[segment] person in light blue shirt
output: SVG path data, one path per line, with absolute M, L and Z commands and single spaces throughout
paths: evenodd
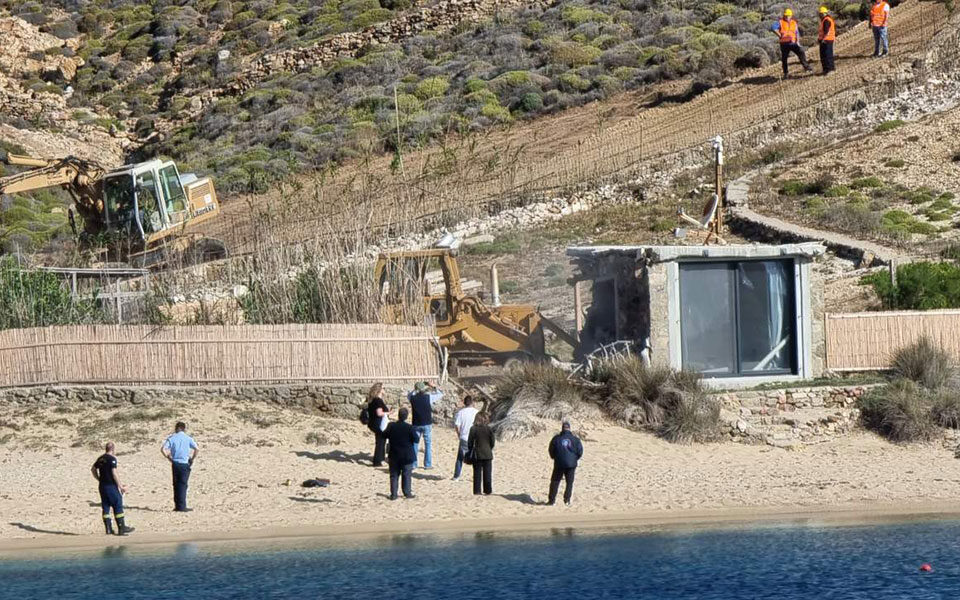
M 192 509 L 187 508 L 186 495 L 191 467 L 199 452 L 197 444 L 190 436 L 185 433 L 186 426 L 185 422 L 178 422 L 175 427 L 175 432 L 166 439 L 162 445 L 161 452 L 171 463 L 172 467 L 175 511 L 180 512 L 187 512 Z

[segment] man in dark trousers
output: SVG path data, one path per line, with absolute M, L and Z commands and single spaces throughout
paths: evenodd
M 195 441 L 185 433 L 186 426 L 185 422 L 177 422 L 175 426 L 175 432 L 166 439 L 162 446 L 161 452 L 170 462 L 172 466 L 174 501 L 175 506 L 174 511 L 179 512 L 188 512 L 193 509 L 187 508 L 186 496 L 192 465 L 198 454 L 198 447 Z
M 818 31 L 818 39 L 822 74 L 826 75 L 835 70 L 833 49 L 836 36 L 836 26 L 835 21 L 829 13 L 829 9 L 825 6 L 819 7 L 820 25 Z
M 126 491 L 126 486 L 121 483 L 117 471 L 118 464 L 115 454 L 115 444 L 110 442 L 105 445 L 105 453 L 97 459 L 91 469 L 94 478 L 98 480 L 103 518 L 106 534 L 114 534 L 110 512 L 112 508 L 117 525 L 116 534 L 122 536 L 131 532 L 135 529 L 125 525 L 125 519 L 122 496 Z
M 409 415 L 408 409 L 402 407 L 398 412 L 398 420 L 389 424 L 384 432 L 385 437 L 389 443 L 388 461 L 390 477 L 390 500 L 398 500 L 398 479 L 402 479 L 402 489 L 404 497 L 410 499 L 415 497 L 411 489 L 412 472 L 416 458 L 415 445 L 420 440 L 419 436 L 412 426 L 406 422 Z
M 571 502 L 576 468 L 579 460 L 583 455 L 583 448 L 581 440 L 572 433 L 569 421 L 564 420 L 562 424 L 562 431 L 551 439 L 549 447 L 549 455 L 554 460 L 554 464 L 549 491 L 548 505 L 554 505 L 559 488 L 561 479 L 566 479 L 564 494 L 565 505 L 570 506 Z
M 791 53 L 796 54 L 800 61 L 805 71 L 812 71 L 812 67 L 808 64 L 804 50 L 799 43 L 800 37 L 803 33 L 798 23 L 793 17 L 793 11 L 788 8 L 784 10 L 783 17 L 771 26 L 770 30 L 777 34 L 780 44 L 782 68 L 784 79 L 788 78 L 788 58 Z

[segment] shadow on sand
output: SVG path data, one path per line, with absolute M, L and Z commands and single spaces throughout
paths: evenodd
M 328 451 L 330 452 L 317 453 L 309 451 L 294 451 L 293 453 L 299 457 L 309 458 L 315 460 L 326 460 L 343 463 L 366 464 L 370 464 L 371 459 L 369 454 L 363 453 L 348 454 L 340 450 Z
M 294 496 L 289 496 L 289 499 L 296 502 L 307 503 L 331 503 L 333 500 L 326 498 L 309 498 Z
M 522 504 L 531 505 L 544 505 L 546 502 L 541 502 L 534 500 L 530 494 L 501 494 L 500 496 L 505 499 L 509 501 L 518 502 Z
M 80 534 L 75 533 L 42 529 L 22 523 L 16 522 L 11 522 L 10 525 L 17 527 L 25 531 L 36 533 L 71 536 L 76 536 Z

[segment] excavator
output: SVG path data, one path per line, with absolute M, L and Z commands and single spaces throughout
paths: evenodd
M 479 294 L 469 295 L 463 291 L 455 248 L 432 248 L 428 249 L 380 254 L 375 267 L 375 283 L 378 287 L 382 322 L 395 324 L 416 322 L 426 313 L 434 320 L 440 345 L 448 349 L 453 367 L 472 365 L 499 365 L 509 369 L 525 361 L 542 361 L 549 359 L 544 346 L 544 330 L 549 330 L 576 349 L 578 340 L 531 305 L 500 305 L 495 269 L 493 273 L 492 305 L 487 304 Z M 430 274 L 438 270 L 443 276 L 437 286 L 431 286 Z
M 6 164 L 32 168 L 0 179 L 0 195 L 21 193 L 59 186 L 70 194 L 74 202 L 68 214 L 72 230 L 84 245 L 116 250 L 122 258 L 137 266 L 151 267 L 163 264 L 175 251 L 191 262 L 202 262 L 225 257 L 228 251 L 221 241 L 196 235 L 193 230 L 196 226 L 217 216 L 221 212 L 212 179 L 180 174 L 175 163 L 156 159 L 109 169 L 96 162 L 71 156 L 57 159 L 36 158 L 8 153 L 5 159 Z

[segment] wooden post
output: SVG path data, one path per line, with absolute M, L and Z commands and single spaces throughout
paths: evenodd
M 575 337 L 580 341 L 580 336 L 583 326 L 582 299 L 579 285 L 581 281 L 575 281 L 573 286 L 574 292 L 575 325 Z
M 891 258 L 889 264 L 889 268 L 891 287 L 892 288 L 891 295 L 891 305 L 889 308 L 896 309 L 896 296 L 897 276 L 896 278 L 897 262 L 895 258 Z

